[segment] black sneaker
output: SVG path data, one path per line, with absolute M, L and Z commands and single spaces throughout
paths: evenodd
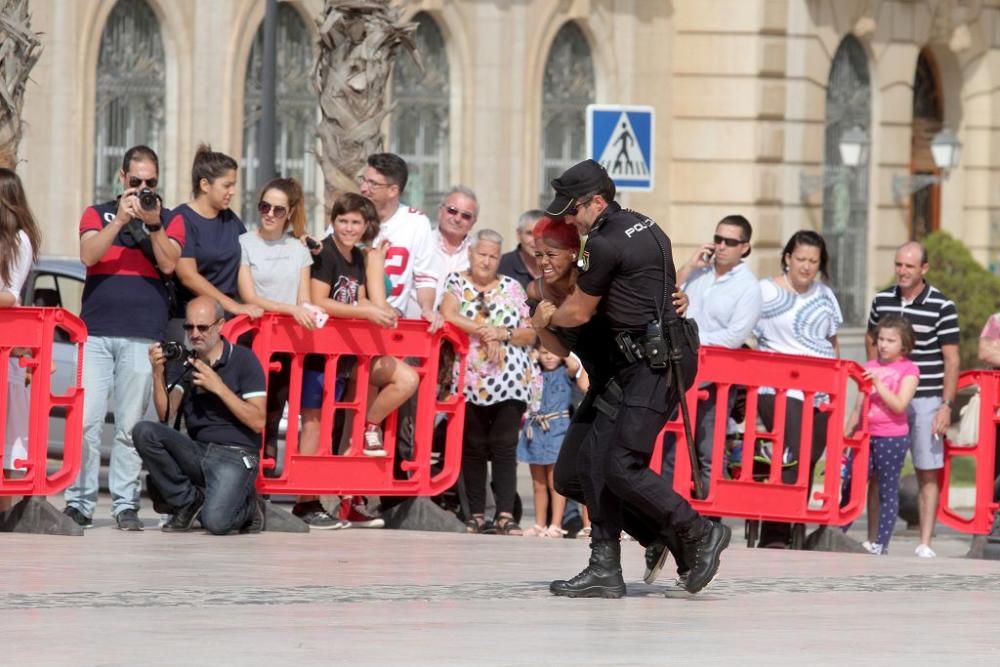
M 142 531 L 144 528 L 144 524 L 139 518 L 136 510 L 132 509 L 127 509 L 120 512 L 115 517 L 118 529 L 124 531 Z
M 75 507 L 67 505 L 62 513 L 72 519 L 76 524 L 85 529 L 93 527 L 93 523 L 92 518 L 85 515 L 77 509 Z
M 697 593 L 713 580 L 719 568 L 722 551 L 729 546 L 731 535 L 731 529 L 723 524 L 711 522 L 704 519 L 699 519 L 683 533 L 679 533 L 686 562 L 690 568 L 687 575 L 686 588 L 689 593 Z
M 186 532 L 190 530 L 194 522 L 197 518 L 204 504 L 204 496 L 200 490 L 196 490 L 196 496 L 194 501 L 184 507 L 177 509 L 171 518 L 160 528 L 164 532 Z
M 334 517 L 324 510 L 318 501 L 296 504 L 293 508 L 292 513 L 297 517 L 310 526 L 311 529 L 326 530 L 337 530 L 349 528 L 352 524 L 349 521 Z
M 255 496 L 254 503 L 254 513 L 250 520 L 239 532 L 241 534 L 256 534 L 266 530 L 266 500 L 259 496 Z

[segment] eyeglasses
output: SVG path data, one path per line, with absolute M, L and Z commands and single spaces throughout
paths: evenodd
M 282 219 L 287 215 L 288 210 L 285 206 L 273 205 L 265 201 L 260 201 L 258 204 L 257 209 L 261 216 L 269 214 L 267 213 L 272 213 L 273 217 L 277 219 Z
M 363 176 L 358 176 L 356 180 L 359 186 L 367 184 L 370 188 L 387 187 L 393 184 L 391 183 L 381 183 L 370 179 Z
M 158 186 L 158 179 L 154 177 L 155 178 L 142 179 L 131 175 L 128 179 L 128 184 L 130 188 L 140 188 L 144 183 L 147 188 L 154 189 Z
M 732 248 L 746 242 L 740 239 L 735 239 L 721 236 L 717 234 L 713 236 L 714 244 L 724 244 L 728 247 Z
M 195 330 L 203 334 L 208 332 L 213 327 L 220 322 L 222 318 L 220 318 L 210 324 L 195 324 L 187 322 L 182 325 L 183 329 L 186 333 L 190 333 Z
M 465 211 L 461 211 L 455 207 L 450 205 L 441 205 L 448 215 L 460 217 L 464 222 L 473 222 L 475 219 L 475 215 Z

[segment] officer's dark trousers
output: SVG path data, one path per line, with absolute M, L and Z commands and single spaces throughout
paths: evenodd
M 699 517 L 686 501 L 674 491 L 670 483 L 648 469 L 656 439 L 677 399 L 677 393 L 671 389 L 670 376 L 664 371 L 655 372 L 640 362 L 622 369 L 614 379 L 621 392 L 604 390 L 596 402 L 593 423 L 580 447 L 578 463 L 585 498 L 591 513 L 593 539 L 618 539 L 626 521 L 627 508 L 640 515 L 644 524 L 652 524 L 656 536 L 667 530 L 686 527 Z M 693 376 L 694 357 L 689 357 L 686 364 Z

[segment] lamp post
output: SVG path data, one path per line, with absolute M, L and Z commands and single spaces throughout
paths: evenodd
M 859 126 L 854 126 L 841 135 L 838 145 L 841 161 L 841 165 L 827 165 L 822 174 L 814 175 L 800 173 L 800 198 L 805 199 L 818 190 L 828 188 L 841 181 L 846 179 L 859 167 L 867 163 L 870 143 L 867 133 Z
M 932 157 L 936 167 L 942 171 L 941 175 L 935 174 L 915 174 L 897 175 L 893 177 L 892 187 L 895 198 L 899 200 L 928 186 L 941 183 L 948 175 L 951 170 L 958 166 L 961 153 L 962 145 L 953 131 L 949 128 L 944 128 L 933 137 L 930 146 Z

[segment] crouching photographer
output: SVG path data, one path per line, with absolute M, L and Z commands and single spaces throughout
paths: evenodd
M 149 472 L 151 496 L 168 506 L 173 516 L 161 529 L 166 532 L 187 532 L 199 517 L 203 527 L 213 534 L 223 535 L 235 530 L 241 532 L 258 532 L 264 528 L 264 507 L 255 490 L 262 430 L 266 419 L 266 389 L 264 371 L 256 358 L 249 349 L 231 343 L 220 335 L 225 316 L 221 304 L 209 297 L 197 297 L 187 305 L 184 327 L 192 352 L 183 365 L 168 373 L 164 350 L 169 344 L 154 343 L 148 350 L 153 372 L 154 402 L 160 422 L 140 422 L 133 430 L 133 442 Z M 170 427 L 170 420 L 179 412 L 184 416 L 188 436 Z

